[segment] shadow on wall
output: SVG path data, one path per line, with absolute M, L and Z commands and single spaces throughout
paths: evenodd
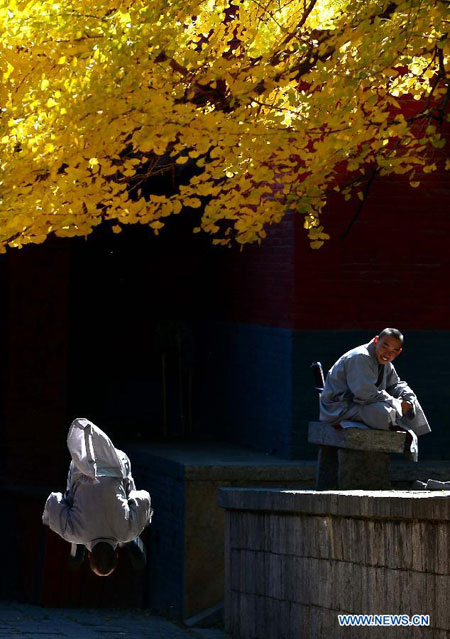
M 221 252 L 213 252 L 211 244 L 192 235 L 190 228 L 174 227 L 165 235 L 154 239 L 146 229 L 126 228 L 118 237 L 101 230 L 86 242 L 73 242 L 71 260 L 69 298 L 70 309 L 69 334 L 69 387 L 68 410 L 69 419 L 84 414 L 111 431 L 116 438 L 124 430 L 128 439 L 147 441 L 157 439 L 190 437 L 195 432 L 196 414 L 202 408 L 194 401 L 198 382 L 198 351 L 202 349 L 202 337 L 197 328 L 199 324 L 218 312 L 219 303 L 215 293 L 220 277 Z

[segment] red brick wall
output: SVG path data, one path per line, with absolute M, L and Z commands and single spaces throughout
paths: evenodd
M 310 249 L 301 216 L 289 216 L 278 226 L 268 230 L 269 235 L 262 247 L 246 247 L 242 253 L 234 250 L 229 254 L 225 312 L 228 319 L 253 324 L 301 329 L 370 329 L 388 325 L 397 325 L 403 329 L 450 329 L 450 306 L 446 289 L 450 273 L 449 247 L 450 231 L 450 172 L 440 171 L 420 177 L 420 187 L 412 188 L 403 176 L 377 177 L 373 183 L 361 212 L 348 234 L 343 237 L 359 204 L 357 197 L 347 202 L 337 194 L 331 198 L 323 214 L 324 229 L 331 234 L 331 239 L 319 250 Z M 449 150 L 434 151 L 434 158 L 442 168 Z
M 66 460 L 64 456 L 67 424 L 65 423 L 66 393 L 68 246 L 50 240 L 46 247 L 32 246 L 22 250 L 9 250 L 2 265 L 6 271 L 6 284 L 3 291 L 2 323 L 4 332 L 2 371 L 2 386 L 0 391 L 3 425 L 0 442 L 5 458 L 0 473 L 10 483 L 21 483 L 51 481 L 65 474 Z
M 398 178 L 380 178 L 374 182 L 361 214 L 346 237 L 342 238 L 357 205 L 354 201 L 344 204 L 336 197 L 330 202 L 323 219 L 332 239 L 318 251 L 310 251 L 301 229 L 297 228 L 296 257 L 296 292 L 294 304 L 295 328 L 337 329 L 370 328 L 387 325 L 400 326 L 404 329 L 450 329 L 450 306 L 446 289 L 450 273 L 450 266 L 448 242 L 450 237 L 449 199 L 450 193 L 450 173 L 426 176 L 418 189 L 411 188 L 406 181 Z
M 224 250 L 224 274 L 221 286 L 223 293 L 222 311 L 224 319 L 268 326 L 293 327 L 293 303 L 295 291 L 295 267 L 296 219 L 292 214 L 286 216 L 282 223 L 267 229 L 268 236 L 261 246 L 247 246 L 241 251 L 234 247 L 230 250 Z

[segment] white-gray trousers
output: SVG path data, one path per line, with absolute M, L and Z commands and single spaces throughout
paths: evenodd
M 386 402 L 376 402 L 368 404 L 352 404 L 352 405 L 345 415 L 345 419 L 348 420 L 360 421 L 370 427 L 383 430 L 389 430 L 391 426 L 396 425 L 398 421 L 397 411 L 393 406 Z

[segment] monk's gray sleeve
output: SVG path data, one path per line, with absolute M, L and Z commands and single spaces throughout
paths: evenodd
M 393 365 L 391 365 L 387 375 L 386 384 L 386 389 L 389 394 L 396 398 L 400 398 L 406 401 L 413 401 L 417 399 L 415 394 L 405 381 L 401 381 Z
M 151 501 L 150 494 L 144 490 L 132 490 L 129 495 L 128 501 L 130 512 L 130 534 L 132 535 L 130 540 L 138 536 L 146 526 L 150 524 L 152 518 L 153 510 L 151 506 Z
M 126 474 L 123 480 L 125 491 L 128 499 L 131 492 L 136 490 L 135 483 L 131 471 L 131 464 L 128 456 L 122 451 L 118 451 L 120 454 L 120 458 L 123 464 L 124 469 Z
M 70 507 L 61 492 L 53 492 L 48 497 L 45 505 L 42 518 L 43 524 L 48 526 L 55 532 L 67 541 L 74 541 L 72 533 L 72 528 L 70 520 Z
M 352 401 L 357 404 L 368 404 L 382 401 L 391 404 L 393 399 L 392 395 L 385 391 L 379 389 L 376 385 L 377 371 L 375 371 L 370 355 L 361 354 L 351 358 L 346 361 L 346 375 L 348 387 L 353 396 Z

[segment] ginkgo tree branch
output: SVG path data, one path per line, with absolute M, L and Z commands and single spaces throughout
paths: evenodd
M 308 19 L 308 18 L 315 7 L 317 3 L 317 0 L 310 0 L 310 1 L 307 7 L 305 3 L 303 14 L 301 19 L 293 31 L 290 32 L 283 40 L 280 45 L 279 51 L 273 53 L 270 64 L 275 66 L 280 60 L 280 55 L 285 51 L 286 47 L 292 39 L 296 37 Z

